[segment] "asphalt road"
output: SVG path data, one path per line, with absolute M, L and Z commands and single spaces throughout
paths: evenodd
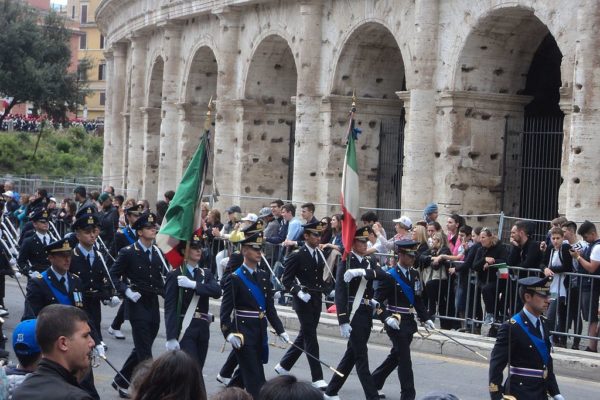
M 464 400 L 477 400 L 489 398 L 487 390 L 487 380 L 488 368 L 487 364 L 435 355 L 413 352 L 412 356 L 417 394 L 417 398 L 433 391 L 444 391 L 452 393 Z M 225 352 L 221 353 L 221 349 L 224 342 L 218 322 L 211 325 L 211 342 L 204 371 L 204 377 L 209 396 L 224 388 L 215 378 L 226 357 L 230 347 L 226 346 Z M 129 354 L 133 346 L 129 322 L 125 322 L 122 331 L 127 336 L 126 340 L 115 340 L 106 331 L 116 311 L 108 307 L 103 307 L 103 332 L 104 340 L 108 347 L 107 356 L 111 362 L 119 368 Z M 558 376 L 558 382 L 562 393 L 567 400 L 599 399 L 600 383 L 586 380 Z M 11 314 L 6 319 L 4 326 L 4 334 L 10 338 L 14 326 L 19 322 L 23 307 L 23 297 L 13 278 L 7 278 L 5 303 Z M 346 347 L 346 341 L 339 338 L 321 337 L 320 342 L 321 358 L 333 366 L 337 364 Z M 110 386 L 114 373 L 106 363 L 102 362 L 100 366 L 94 370 L 96 385 L 102 399 L 119 399 L 116 393 Z M 364 399 L 364 395 L 357 376 L 354 370 L 339 394 L 342 400 Z M 371 370 L 375 369 L 386 356 L 390 347 L 375 345 L 371 345 L 369 354 Z M 269 363 L 264 367 L 267 379 L 277 376 L 273 368 L 285 352 L 281 348 L 271 347 Z M 400 387 L 397 375 L 392 373 L 383 389 L 389 399 L 397 399 L 400 395 Z M 302 357 L 292 371 L 302 380 L 311 380 L 306 358 Z M 161 329 L 153 347 L 154 355 L 158 357 L 165 349 L 165 340 L 164 325 L 161 320 Z M 325 369 L 325 379 L 329 380 L 331 373 Z M 289 331 L 291 338 L 295 337 L 296 332 Z M 25 279 L 21 278 L 22 285 L 25 286 Z

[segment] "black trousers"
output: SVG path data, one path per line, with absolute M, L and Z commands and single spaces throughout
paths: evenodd
M 416 396 L 410 349 L 410 345 L 413 339 L 413 334 L 410 330 L 403 327 L 399 330 L 395 330 L 386 326 L 385 330 L 392 343 L 392 348 L 386 359 L 383 362 L 373 373 L 373 380 L 378 390 L 382 389 L 386 379 L 392 373 L 394 369 L 398 368 L 397 371 L 401 386 L 401 400 L 414 400 Z
M 188 328 L 180 341 L 180 349 L 197 361 L 201 373 L 205 363 L 208 347 L 210 335 L 209 326 L 208 322 L 201 320 L 203 321 L 193 321 L 194 326 L 187 327 Z
M 101 330 L 101 317 L 102 319 L 101 310 L 101 300 L 98 298 L 85 296 L 83 300 L 83 307 L 86 312 L 96 331 L 101 341 L 103 341 Z
M 262 361 L 262 343 L 258 343 L 254 345 L 245 345 L 240 349 L 235 351 L 239 367 L 236 373 L 237 377 L 232 378 L 232 382 L 229 386 L 241 386 L 257 400 L 259 397 L 260 390 L 266 381 Z M 238 385 L 240 380 L 238 377 L 241 377 L 242 385 Z
M 308 303 L 304 303 L 301 299 L 294 297 L 294 307 L 300 323 L 300 330 L 294 342 L 295 345 L 302 348 L 315 357 L 319 358 L 319 347 L 317 335 L 317 327 L 320 319 L 322 303 L 320 295 L 313 294 Z M 280 365 L 286 370 L 290 370 L 294 365 L 302 354 L 302 351 L 295 347 L 291 346 L 280 361 Z M 323 372 L 320 363 L 311 357 L 307 356 L 308 363 L 310 368 L 312 380 L 314 382 L 323 379 Z
M 119 307 L 119 308 L 116 315 L 111 324 L 111 328 L 114 330 L 120 330 L 122 325 L 123 324 L 125 319 L 124 314 L 124 310 L 125 304 L 124 300 Z
M 237 358 L 234 350 L 231 350 L 231 351 L 226 360 L 219 373 L 220 376 L 227 378 L 232 378 L 234 371 L 238 365 Z
M 125 362 L 120 372 L 129 381 L 131 381 L 132 374 L 136 366 L 143 361 L 152 357 L 152 346 L 158 332 L 160 324 L 160 319 L 150 321 L 137 319 L 130 319 L 131 324 L 134 347 L 131 353 Z M 118 373 L 114 378 L 118 385 L 124 388 L 128 388 L 127 384 Z
M 337 395 L 351 371 L 356 365 L 356 370 L 367 400 L 375 400 L 379 398 L 376 387 L 369 369 L 367 343 L 370 336 L 372 325 L 372 310 L 370 306 L 361 305 L 353 317 L 351 324 L 352 329 L 350 337 L 348 341 L 347 348 L 337 368 L 338 371 L 342 373 L 344 377 L 334 374 L 327 388 L 326 393 L 329 396 Z

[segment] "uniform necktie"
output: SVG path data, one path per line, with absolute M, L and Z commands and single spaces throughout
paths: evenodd
M 540 337 L 543 338 L 543 334 L 541 328 L 541 323 L 539 318 L 538 317 L 536 324 L 536 330 Z
M 151 263 L 152 260 L 151 258 L 151 254 L 150 250 L 146 250 L 146 254 L 148 259 Z
M 65 277 L 61 277 L 59 280 L 60 287 L 66 292 L 68 293 L 68 291 L 66 285 L 66 281 Z
M 90 268 L 92 268 L 92 266 L 91 257 L 89 253 L 87 255 L 87 261 Z
M 43 242 L 44 246 L 47 246 L 48 245 L 48 241 L 47 236 L 44 236 L 43 238 Z
M 316 265 L 317 263 L 318 265 L 318 260 L 316 250 L 314 250 L 313 253 L 313 259 Z

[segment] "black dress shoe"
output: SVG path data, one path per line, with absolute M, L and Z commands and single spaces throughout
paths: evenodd
M 129 399 L 132 397 L 129 394 L 127 389 L 121 387 L 113 380 L 111 384 L 112 387 L 117 391 L 120 398 Z

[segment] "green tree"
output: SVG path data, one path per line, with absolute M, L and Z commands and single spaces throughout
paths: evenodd
M 78 104 L 82 104 L 87 92 L 87 85 L 78 77 L 87 75 L 84 71 L 68 72 L 71 55 L 69 44 L 70 34 L 61 17 L 54 12 L 47 13 L 41 21 L 41 16 L 35 10 L 21 2 L 14 0 L 0 0 L 0 73 L 0 95 L 12 98 L 4 114 L 0 116 L 0 124 L 14 106 L 21 103 L 30 102 L 54 119 L 64 120 L 68 111 L 75 111 Z M 83 68 L 89 68 L 89 63 L 84 63 Z

